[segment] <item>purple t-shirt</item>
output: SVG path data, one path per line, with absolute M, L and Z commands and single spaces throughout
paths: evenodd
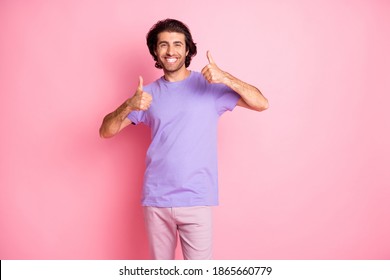
M 217 135 L 217 124 L 219 116 L 227 110 L 233 110 L 240 96 L 228 87 L 222 84 L 209 84 L 200 73 L 192 71 L 189 77 L 184 80 L 176 82 L 168 82 L 163 77 L 148 85 L 142 89 L 152 95 L 153 99 L 151 106 L 148 111 L 133 111 L 127 117 L 135 124 L 143 123 L 151 128 L 152 139 L 146 157 L 146 166 L 143 189 L 142 206 L 169 207 L 210 206 L 218 205 Z

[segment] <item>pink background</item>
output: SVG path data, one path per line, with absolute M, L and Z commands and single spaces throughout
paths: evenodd
M 0 0 L 0 123 L 1 127 L 0 196 L 0 259 L 148 259 L 140 196 L 145 154 L 151 134 L 146 126 L 132 127 L 111 140 L 99 139 L 98 131 L 102 118 L 134 93 L 140 74 L 148 84 L 162 74 L 155 66 L 145 44 L 145 34 L 157 20 L 172 16 L 188 24 L 198 45 L 198 53 L 189 69 L 200 71 L 207 62 L 206 52 L 209 48 L 217 64 L 234 75 L 259 87 L 270 101 L 270 110 L 258 113 L 240 108 L 221 117 L 219 131 L 220 189 L 221 205 L 215 209 L 215 259 L 390 259 L 390 115 L 389 110 L 390 94 L 390 2 L 385 0 L 361 1 L 346 0 L 338 1 L 194 1 L 174 0 L 160 1 L 90 0 L 36 1 Z

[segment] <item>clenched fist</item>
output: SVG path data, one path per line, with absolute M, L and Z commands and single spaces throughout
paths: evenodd
M 152 101 L 152 96 L 148 93 L 143 91 L 143 79 L 141 75 L 139 78 L 139 83 L 136 92 L 133 97 L 127 100 L 127 106 L 129 106 L 133 112 L 133 110 L 135 110 L 139 111 L 140 110 L 144 111 L 148 110 L 151 105 Z

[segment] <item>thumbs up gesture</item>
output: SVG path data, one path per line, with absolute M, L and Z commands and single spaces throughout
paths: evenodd
M 205 79 L 210 83 L 223 83 L 225 78 L 226 78 L 225 72 L 223 71 L 217 66 L 212 57 L 210 51 L 207 51 L 207 58 L 209 63 L 203 68 L 201 72 Z
M 139 83 L 136 91 L 134 95 L 129 99 L 128 100 L 128 105 L 131 109 L 132 110 L 140 110 L 144 111 L 148 110 L 151 105 L 152 101 L 152 96 L 148 93 L 143 91 L 143 79 L 141 75 L 139 78 Z

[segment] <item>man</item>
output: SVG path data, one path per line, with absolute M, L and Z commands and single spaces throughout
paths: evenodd
M 228 110 L 232 110 L 236 105 L 258 111 L 268 109 L 268 102 L 258 89 L 234 77 L 217 66 L 209 51 L 206 55 L 209 62 L 200 73 L 188 70 L 192 57 L 196 55 L 197 50 L 188 27 L 178 20 L 168 19 L 158 22 L 151 28 L 147 36 L 147 44 L 150 52 L 156 62 L 155 66 L 162 69 L 164 74 L 161 78 L 144 87 L 142 77 L 139 77 L 138 87 L 134 95 L 105 117 L 100 129 L 100 135 L 105 138 L 112 137 L 129 125 L 143 123 L 149 126 L 152 132 L 152 140 L 147 153 L 142 202 L 152 257 L 156 259 L 174 259 L 177 235 L 179 233 L 184 259 L 212 259 L 212 216 L 211 207 L 218 204 L 217 157 L 217 123 L 219 116 Z

